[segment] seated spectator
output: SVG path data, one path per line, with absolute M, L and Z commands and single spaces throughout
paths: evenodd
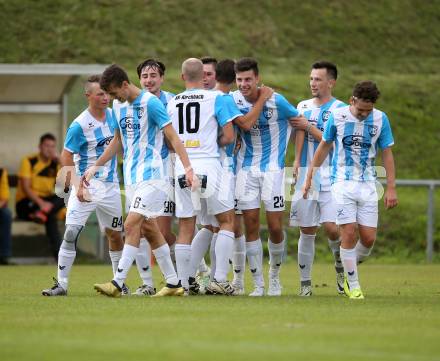
M 53 256 L 57 259 L 61 238 L 59 233 L 56 214 L 59 210 L 64 207 L 64 203 L 63 199 L 56 196 L 54 192 L 57 173 L 59 166 L 58 157 L 56 151 L 56 139 L 54 135 L 47 133 L 40 137 L 39 153 L 30 155 L 23 158 L 18 175 L 19 179 L 16 197 L 16 211 L 18 218 L 45 224 L 46 229 L 46 233 L 49 239 Z
M 0 265 L 5 265 L 9 264 L 9 258 L 11 255 L 11 232 L 12 216 L 11 212 L 8 207 L 9 195 L 9 190 L 8 177 L 6 169 L 0 168 Z

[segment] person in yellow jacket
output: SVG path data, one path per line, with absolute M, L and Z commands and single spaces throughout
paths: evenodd
M 58 197 L 54 192 L 57 173 L 59 168 L 59 164 L 56 149 L 56 139 L 54 135 L 47 133 L 41 136 L 39 146 L 39 153 L 30 155 L 23 158 L 21 164 L 19 172 L 19 181 L 16 196 L 16 211 L 18 218 L 45 224 L 46 232 L 50 242 L 51 250 L 53 255 L 57 260 L 61 237 L 58 228 L 57 219 L 56 215 L 59 210 L 64 207 L 64 200 Z
M 8 177 L 6 169 L 0 167 L 0 265 L 5 265 L 9 264 L 9 258 L 11 255 L 11 233 L 12 215 L 10 209 L 8 208 L 9 194 L 9 188 Z

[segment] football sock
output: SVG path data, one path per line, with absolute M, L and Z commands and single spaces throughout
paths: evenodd
M 215 273 L 216 269 L 216 257 L 215 250 L 218 233 L 214 233 L 211 240 L 210 249 L 210 255 L 211 269 L 210 280 L 212 281 L 214 278 Z
M 344 270 L 347 276 L 348 283 L 351 290 L 360 287 L 358 279 L 357 264 L 356 249 L 345 249 L 341 247 L 340 250 L 341 259 L 343 264 Z
M 171 260 L 169 247 L 167 243 L 166 243 L 161 246 L 153 250 L 154 255 L 158 265 L 165 279 L 167 284 L 173 285 L 177 285 L 179 283 L 176 271 Z
M 176 244 L 175 248 L 176 260 L 177 271 L 178 277 L 182 285 L 185 289 L 189 289 L 189 285 L 188 281 L 190 269 L 191 251 L 191 245 L 183 244 Z
M 244 283 L 244 276 L 246 257 L 246 242 L 245 237 L 243 234 L 241 237 L 235 238 L 233 249 L 233 256 L 232 256 L 234 276 L 234 282 L 238 282 L 242 284 Z
M 138 252 L 136 256 L 136 264 L 138 271 L 143 283 L 143 285 L 147 285 L 153 287 L 153 280 L 151 266 L 151 246 L 145 238 L 141 238 L 140 241 L 139 248 Z
M 261 239 L 258 239 L 254 241 L 246 241 L 246 252 L 248 260 L 250 271 L 251 271 L 255 286 L 264 287 L 264 280 L 262 272 L 262 261 L 263 251 L 262 246 Z
M 315 249 L 315 239 L 316 235 L 310 235 L 300 232 L 300 235 L 298 243 L 298 264 L 300 275 L 300 281 L 310 281 L 311 279 L 312 264 L 313 264 Z
M 279 276 L 280 269 L 282 262 L 285 245 L 285 240 L 284 240 L 280 243 L 277 244 L 273 243 L 269 238 L 268 242 L 269 254 L 269 262 L 270 266 L 269 271 L 269 276 L 272 278 L 278 278 Z
M 216 281 L 221 282 L 225 282 L 227 279 L 227 275 L 229 271 L 230 264 L 229 263 L 232 253 L 234 241 L 234 233 L 230 231 L 220 230 L 218 234 L 215 246 L 216 268 L 214 277 Z
M 341 242 L 340 239 L 334 240 L 328 239 L 328 244 L 330 249 L 331 249 L 335 262 L 335 268 L 338 273 L 343 272 L 343 268 L 340 256 L 340 246 Z
M 203 228 L 196 234 L 193 240 L 191 246 L 192 255 L 191 253 L 190 273 L 190 277 L 195 277 L 197 270 L 201 264 L 201 262 L 204 262 L 204 257 L 208 250 L 211 243 L 213 233 L 209 229 Z
M 365 247 L 361 242 L 359 239 L 355 247 L 357 259 L 357 262 L 358 264 L 362 262 L 369 256 L 370 256 L 373 247 L 369 248 Z
M 116 275 L 114 276 L 114 280 L 118 285 L 121 289 L 123 285 L 127 276 L 128 272 L 132 265 L 137 253 L 138 253 L 138 248 L 127 244 L 125 244 L 122 253 L 117 269 Z
M 57 275 L 58 281 L 62 288 L 66 289 L 67 291 L 69 278 L 70 271 L 76 256 L 76 251 L 68 250 L 61 246 L 59 251 L 58 258 L 58 268 Z
M 109 256 L 112 264 L 113 276 L 117 275 L 116 274 L 119 261 L 122 255 L 122 250 L 120 251 L 115 251 L 109 250 Z

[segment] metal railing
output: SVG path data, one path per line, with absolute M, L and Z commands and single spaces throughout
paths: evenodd
M 426 247 L 426 258 L 427 262 L 432 262 L 434 250 L 434 213 L 435 209 L 434 205 L 435 201 L 435 187 L 440 187 L 440 180 L 419 180 L 397 179 L 396 184 L 397 186 L 416 187 L 428 187 L 428 201 L 427 216 L 426 239 L 427 242 Z M 105 236 L 98 234 L 98 239 L 96 252 L 99 259 L 104 259 L 106 256 Z M 380 179 L 381 184 L 386 185 L 386 179 Z M 286 182 L 292 182 L 292 178 L 286 178 Z M 267 229 L 264 224 L 260 229 Z
M 427 262 L 432 262 L 434 249 L 434 215 L 435 187 L 440 187 L 440 180 L 418 180 L 396 179 L 396 186 L 421 187 L 428 187 L 428 200 L 427 217 L 426 240 L 427 241 L 426 248 L 426 258 Z M 386 180 L 381 180 L 381 184 L 386 184 Z

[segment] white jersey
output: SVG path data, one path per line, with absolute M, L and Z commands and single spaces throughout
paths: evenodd
M 219 129 L 237 117 L 241 115 L 230 96 L 215 90 L 191 89 L 177 95 L 169 102 L 167 110 L 178 135 L 185 147 L 190 159 L 203 158 L 219 158 L 219 147 L 217 141 Z
M 385 113 L 377 109 L 373 109 L 367 118 L 362 121 L 353 116 L 349 109 L 349 105 L 334 110 L 331 114 L 327 122 L 322 139 L 328 143 L 335 141 L 335 149 L 332 161 L 331 174 L 331 179 L 332 183 L 348 180 L 363 182 L 374 182 L 376 179 L 376 172 L 374 164 L 378 146 L 382 150 L 393 145 L 394 141 L 389 121 Z
M 347 105 L 344 103 L 332 97 L 328 102 L 320 106 L 315 103 L 314 98 L 299 102 L 297 107 L 299 112 L 306 117 L 311 124 L 323 132 L 328 119 L 332 111 L 335 109 Z M 296 187 L 297 189 L 301 189 L 305 176 L 320 142 L 313 137 L 311 133 L 306 133 L 300 159 L 300 166 L 301 168 L 300 177 L 297 182 Z M 319 183 L 319 191 L 329 191 L 331 187 L 330 178 L 330 163 L 333 154 L 333 150 L 330 150 L 329 154 L 321 165 L 319 172 L 316 172 L 314 178 L 317 186 Z
M 153 179 L 159 179 L 164 177 L 161 153 L 163 142 L 163 134 L 160 130 L 171 123 L 163 105 L 157 96 L 143 90 L 138 97 L 132 103 L 126 102 L 122 103 L 117 100 L 113 101 L 113 119 L 112 123 L 115 129 L 120 131 L 124 154 L 123 165 L 124 181 L 125 185 L 129 185 Z
M 290 118 L 298 116 L 298 112 L 296 108 L 287 101 L 281 94 L 274 93 L 271 98 L 267 100 L 259 117 L 255 125 L 249 131 L 239 130 L 242 140 L 242 144 L 237 157 L 237 172 L 241 169 L 245 169 L 250 167 L 254 167 L 264 172 L 271 170 L 279 170 L 284 168 L 286 151 L 292 127 L 289 122 Z M 240 91 L 238 90 L 232 93 L 236 104 L 243 114 L 247 113 L 252 109 L 253 104 L 247 101 Z
M 111 125 L 112 119 L 112 114 L 110 109 L 106 109 L 106 117 L 104 121 L 99 121 L 92 116 L 87 108 L 73 121 L 67 131 L 64 148 L 74 155 L 73 158 L 75 165 L 77 175 L 82 176 L 87 169 L 94 164 L 104 151 L 114 136 L 114 132 Z M 108 182 L 118 182 L 117 169 L 117 158 L 115 156 L 102 167 L 99 172 L 95 174 L 95 178 Z

